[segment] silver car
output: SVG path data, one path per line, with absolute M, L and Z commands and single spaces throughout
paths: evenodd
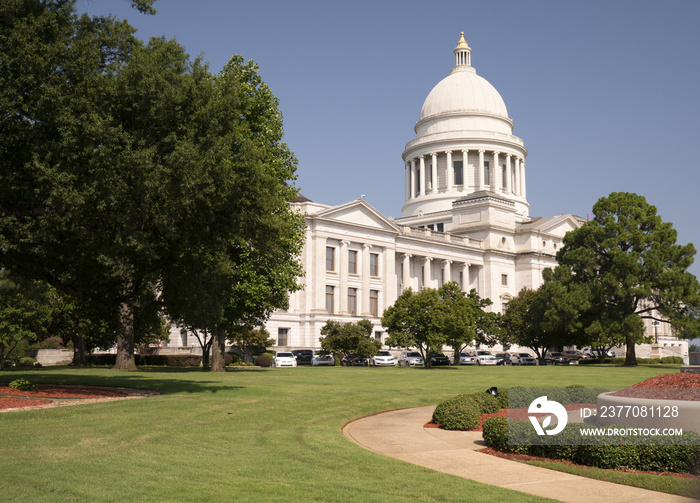
M 471 353 L 466 352 L 462 352 L 461 354 L 460 352 L 460 357 L 459 364 L 462 365 L 475 365 L 477 364 L 476 357 Z
M 317 353 L 314 353 L 312 357 L 312 366 L 335 366 L 335 361 L 333 355 L 325 355 Z
M 425 362 L 419 352 L 410 351 L 408 352 L 403 352 L 400 356 L 398 360 L 398 366 L 411 366 L 409 367 L 424 366 Z
M 511 360 L 514 365 L 537 365 L 537 361 L 535 357 L 528 353 L 511 353 Z
M 290 352 L 277 352 L 273 359 L 273 366 L 278 367 L 288 366 L 289 367 L 297 367 L 297 362 L 296 358 L 294 354 Z

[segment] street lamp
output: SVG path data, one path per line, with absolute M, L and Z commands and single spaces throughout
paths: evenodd
M 652 326 L 654 327 L 655 343 L 656 344 L 658 344 L 658 327 L 660 324 L 660 322 L 656 320 L 655 320 L 653 321 L 652 322 Z

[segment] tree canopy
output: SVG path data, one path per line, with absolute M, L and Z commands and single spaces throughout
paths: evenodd
M 351 322 L 340 322 L 333 320 L 328 320 L 321 330 L 322 337 L 319 339 L 323 351 L 327 353 L 335 355 L 339 357 L 341 361 L 345 360 L 354 366 L 357 360 L 363 360 L 375 355 L 381 347 L 381 343 L 372 337 L 373 325 L 371 321 L 364 319 L 355 323 Z
M 129 23 L 109 17 L 76 16 L 74 1 L 15 1 L 0 4 L 0 203 L 0 265 L 28 278 L 42 280 L 103 312 L 117 327 L 117 368 L 133 368 L 135 320 L 152 318 L 167 303 L 172 317 L 191 327 L 212 329 L 223 342 L 227 326 L 265 319 L 274 308 L 286 306 L 287 292 L 298 288 L 296 277 L 302 272 L 298 260 L 303 240 L 303 218 L 293 213 L 285 202 L 295 197 L 296 189 L 288 183 L 295 178 L 296 160 L 282 140 L 282 122 L 275 97 L 259 78 L 255 64 L 234 56 L 219 75 L 212 75 L 200 58 L 192 61 L 178 42 L 156 37 L 145 43 L 136 38 Z M 152 10 L 151 0 L 131 0 L 139 10 Z
M 424 358 L 425 364 L 429 367 L 432 354 L 440 351 L 443 345 L 450 344 L 458 354 L 462 347 L 473 342 L 494 344 L 491 335 L 497 329 L 495 321 L 498 316 L 494 313 L 487 313 L 482 309 L 490 304 L 489 299 L 482 299 L 473 291 L 467 294 L 461 290 L 456 282 L 448 282 L 438 289 L 426 288 L 418 292 L 407 289 L 402 292 L 393 305 L 386 309 L 382 318 L 382 322 L 390 336 L 386 341 L 388 345 L 408 348 L 416 347 Z
M 700 303 L 700 285 L 695 277 L 687 270 L 694 260 L 695 250 L 693 244 L 681 245 L 676 243 L 677 234 L 671 223 L 663 222 L 655 207 L 647 203 L 644 197 L 631 193 L 613 193 L 596 202 L 593 208 L 594 218 L 579 228 L 566 234 L 563 246 L 557 254 L 558 266 L 555 273 L 561 284 L 582 289 L 586 298 L 586 307 L 578 306 L 584 325 L 583 330 L 589 344 L 606 345 L 612 341 L 626 344 L 626 365 L 636 365 L 635 345 L 644 341 L 644 319 L 669 322 L 679 335 L 697 334 L 700 324 L 697 314 Z

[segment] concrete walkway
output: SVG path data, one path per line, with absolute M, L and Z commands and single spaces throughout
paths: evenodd
M 572 503 L 659 502 L 678 502 L 697 503 L 698 500 L 601 481 L 586 478 L 524 464 L 477 452 L 485 446 L 481 432 L 468 432 L 450 431 L 434 428 L 423 428 L 424 423 L 430 422 L 434 406 L 391 411 L 363 418 L 347 424 L 342 431 L 352 441 L 369 450 L 414 464 L 487 484 Z

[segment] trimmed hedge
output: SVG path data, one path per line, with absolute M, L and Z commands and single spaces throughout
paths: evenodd
M 692 432 L 684 432 L 683 437 L 647 437 L 623 436 L 612 439 L 608 437 L 585 437 L 587 445 L 555 445 L 568 440 L 573 443 L 576 439 L 581 440 L 577 430 L 584 425 L 570 424 L 558 435 L 550 437 L 538 437 L 527 421 L 510 422 L 510 428 L 517 428 L 517 438 L 522 438 L 525 445 L 512 445 L 508 443 L 509 421 L 504 417 L 488 418 L 483 425 L 483 440 L 491 447 L 498 451 L 520 453 L 553 459 L 568 460 L 578 464 L 607 469 L 627 469 L 645 471 L 674 472 L 700 474 L 700 445 L 696 445 L 700 440 L 700 436 Z M 629 428 L 625 426 L 606 426 L 607 428 Z
M 189 367 L 202 365 L 202 357 L 198 355 L 140 355 L 135 355 L 135 362 L 137 366 L 170 366 Z M 86 357 L 88 365 L 104 366 L 102 365 L 113 366 L 116 362 L 116 354 L 93 354 Z
M 433 422 L 441 424 L 444 429 L 451 430 L 470 430 L 479 427 L 479 418 L 482 412 L 477 401 L 470 398 L 470 395 L 460 395 L 439 404 L 435 409 L 433 415 Z
M 683 364 L 683 358 L 678 356 L 666 356 L 668 357 L 656 358 L 637 358 L 636 360 L 638 364 Z M 624 364 L 626 360 L 624 357 L 616 357 L 614 358 L 605 358 L 604 363 L 609 364 Z M 601 362 L 595 357 L 594 359 L 585 359 L 579 360 L 579 364 L 597 364 Z

